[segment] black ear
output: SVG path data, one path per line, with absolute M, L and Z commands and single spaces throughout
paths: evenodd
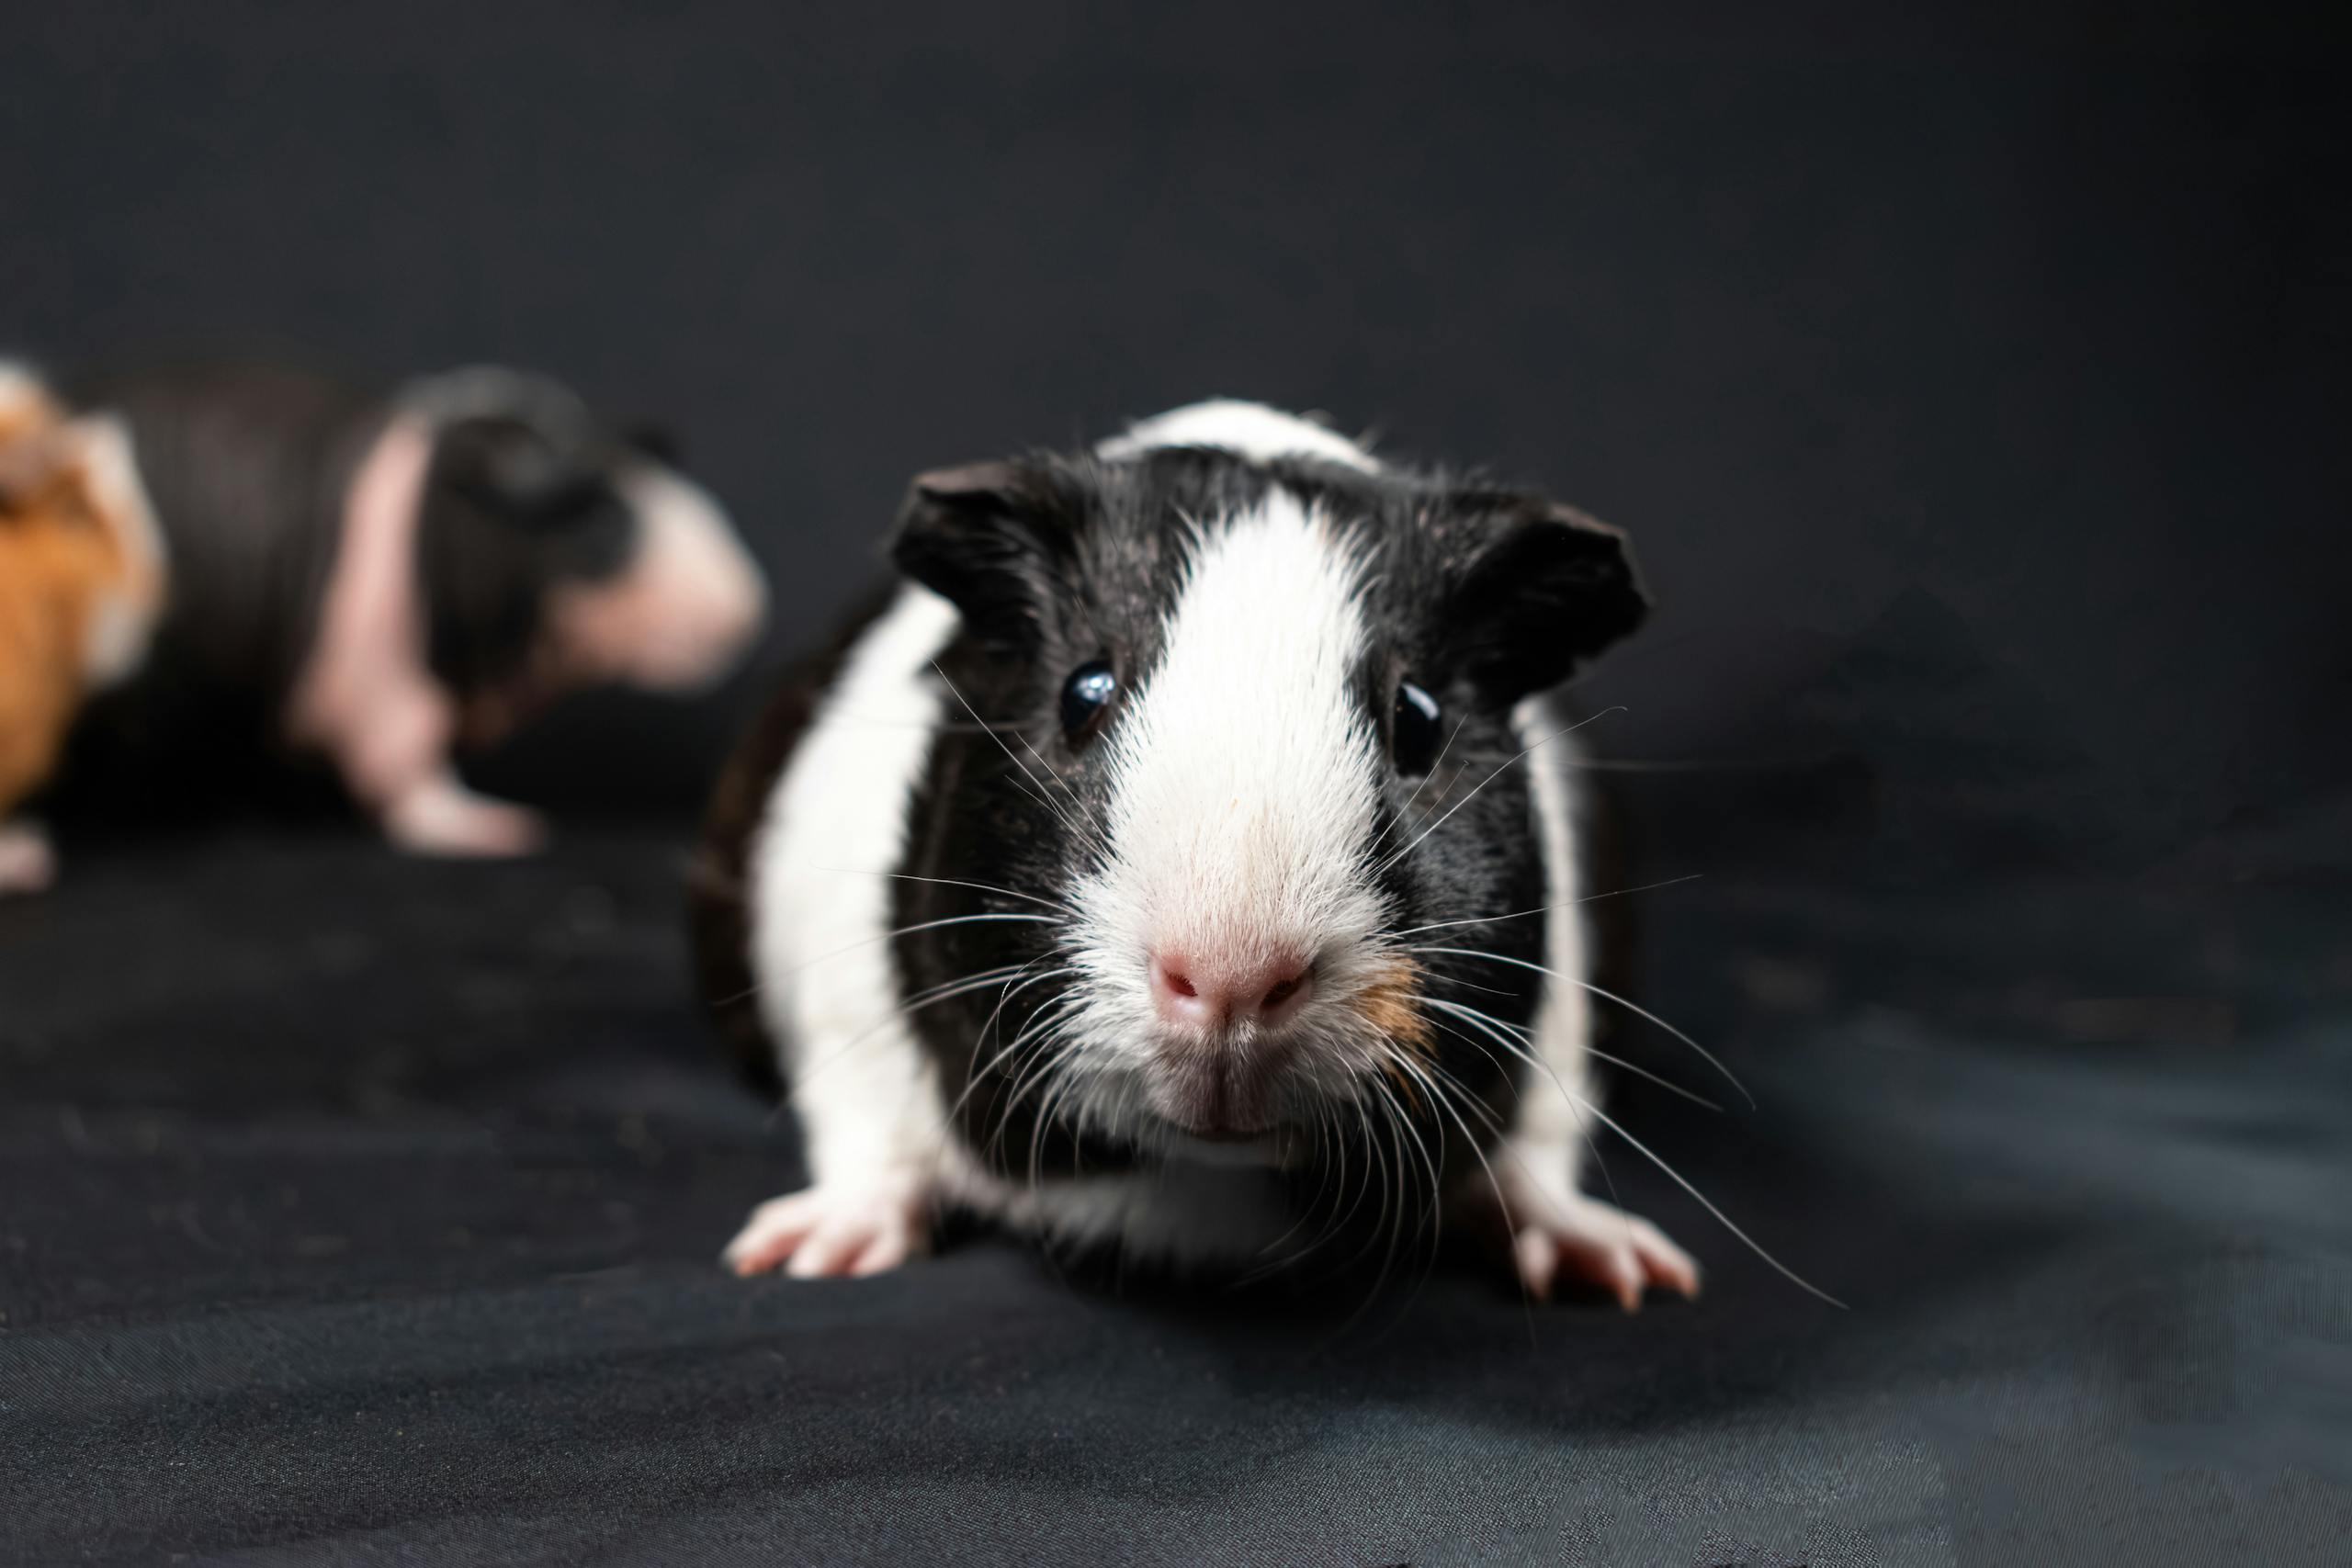
M 441 427 L 435 451 L 436 476 L 471 501 L 526 527 L 553 527 L 592 511 L 608 490 L 607 482 L 580 444 L 510 418 L 489 416 L 454 419 Z
M 1457 667 L 1495 701 L 1507 704 L 1555 685 L 1640 625 L 1649 607 L 1622 533 L 1572 508 L 1533 498 L 1516 498 L 1503 505 L 1482 504 L 1484 537 L 1444 601 L 1442 635 Z
M 892 545 L 892 558 L 901 573 L 955 604 L 977 636 L 1003 649 L 1018 650 L 1035 643 L 1040 615 L 1075 554 L 1080 505 L 1049 471 L 1038 464 L 1002 459 L 926 473 L 913 481 Z
M 686 448 L 683 438 L 674 428 L 654 421 L 637 421 L 623 427 L 619 433 L 622 441 L 639 455 L 673 469 L 683 470 L 686 465 Z

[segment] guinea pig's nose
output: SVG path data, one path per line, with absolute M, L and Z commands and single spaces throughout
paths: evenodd
M 1207 955 L 1185 955 L 1166 952 L 1154 953 L 1149 962 L 1149 983 L 1156 1010 L 1163 1021 L 1212 1032 L 1250 1024 L 1262 1028 L 1277 1026 L 1296 1016 L 1313 992 L 1312 964 L 1294 955 L 1236 959 Z

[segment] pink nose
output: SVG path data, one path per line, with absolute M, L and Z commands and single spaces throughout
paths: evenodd
M 1313 992 L 1311 964 L 1295 957 L 1219 962 L 1205 958 L 1192 959 L 1170 953 L 1157 953 L 1149 963 L 1149 981 L 1156 1009 L 1163 1021 L 1214 1032 L 1250 1024 L 1262 1028 L 1279 1025 L 1296 1016 Z

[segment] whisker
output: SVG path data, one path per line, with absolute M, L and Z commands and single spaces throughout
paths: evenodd
M 1414 952 L 1425 953 L 1446 953 L 1518 966 L 1571 984 L 1621 1006 L 1659 1027 L 1695 1051 L 1742 1094 L 1752 1111 L 1757 1103 L 1743 1083 L 1711 1052 L 1679 1029 L 1631 1000 L 1581 978 L 1561 975 L 1545 965 L 1506 955 L 1450 947 L 1413 947 Z
M 804 1085 L 820 1073 L 844 1058 L 854 1047 L 889 1023 L 936 1004 L 976 991 L 1017 974 L 1023 965 L 1008 965 L 954 980 L 917 994 L 880 1015 L 837 1046 L 821 1060 L 795 1070 L 791 1076 L 796 1083 Z
M 1605 1160 L 1584 1119 L 1583 1101 L 1570 1090 L 1547 1064 L 1536 1063 L 1550 1076 L 1560 1089 L 1571 1115 L 1575 1118 L 1578 1136 L 1590 1155 L 1609 1194 L 1611 1204 L 1620 1214 L 1630 1244 L 1633 1238 L 1632 1217 L 1624 1206 Z M 1488 1060 L 1494 1060 L 1477 1040 L 1448 1025 L 1439 1024 L 1448 1032 L 1488 1055 Z M 1523 1161 L 1519 1161 L 1521 1169 L 1532 1179 Z M 1511 1156 L 1515 1161 L 1519 1158 L 1514 1152 Z
M 1386 1136 L 1372 1145 L 1381 1160 L 1381 1208 L 1374 1223 L 1374 1232 L 1358 1256 L 1385 1235 L 1386 1242 L 1379 1269 L 1368 1290 L 1364 1302 L 1343 1322 L 1339 1332 L 1344 1334 L 1377 1303 L 1394 1265 L 1404 1224 L 1405 1181 L 1403 1141 L 1398 1130 L 1403 1113 L 1385 1080 L 1377 1078 L 1370 1080 L 1379 1098 L 1364 1102 L 1380 1108 L 1379 1128 Z M 1393 1165 L 1388 1156 L 1392 1149 L 1396 1156 Z
M 1057 899 L 1028 894 L 996 885 L 963 880 L 916 875 L 910 874 L 873 871 L 867 868 L 828 866 L 811 866 L 814 870 L 844 874 L 863 874 L 892 879 L 978 890 L 1021 900 L 1066 914 L 1074 913 L 1067 903 Z
M 924 931 L 967 923 L 1011 921 L 1058 924 L 1061 920 L 1056 916 L 991 912 L 945 918 L 895 929 L 814 957 L 719 1000 L 719 1005 L 729 1005 L 757 994 L 775 980 L 789 978 L 819 964 L 886 941 Z
M 1394 1060 L 1426 1087 L 1439 1108 L 1452 1119 L 1483 1170 L 1498 1206 L 1507 1216 L 1510 1213 L 1509 1204 L 1492 1166 L 1468 1125 L 1444 1094 L 1442 1088 L 1432 1075 L 1392 1045 L 1388 1048 Z M 1497 1132 L 1493 1118 L 1480 1111 L 1491 1133 Z
M 1439 1164 L 1420 1133 L 1396 1097 L 1396 1089 L 1385 1077 L 1370 1080 L 1391 1100 L 1392 1123 L 1402 1135 L 1410 1137 L 1429 1179 L 1428 1198 L 1420 1212 L 1427 1215 L 1430 1246 L 1419 1280 L 1424 1282 L 1435 1263 L 1437 1243 L 1442 1236 L 1442 1182 Z M 1398 1224 L 1390 1243 L 1389 1257 L 1392 1260 L 1398 1242 L 1402 1239 L 1408 1197 L 1402 1139 L 1400 1135 L 1398 1170 L 1399 1187 Z M 1384 1281 L 1389 1261 L 1384 1261 L 1383 1275 Z
M 1048 788 L 1012 751 L 997 730 L 983 724 L 983 728 L 1012 763 L 1041 792 Z M 1035 798 L 1075 837 L 1084 840 L 1089 836 L 1076 820 L 1043 795 Z M 979 721 L 979 716 L 953 682 L 937 661 L 933 660 L 932 668 L 943 682 L 975 721 Z
M 982 1082 L 1011 1061 L 1026 1036 L 1017 1036 L 1014 1043 L 975 1067 L 969 1074 L 965 1087 L 939 1121 L 941 1128 L 950 1127 Z M 1016 985 L 1007 982 L 1007 990 L 982 1026 L 975 1043 L 976 1058 L 988 1033 L 1013 995 L 1044 980 L 1076 972 L 1073 968 L 1066 967 L 1044 972 Z
M 1436 758 L 1400 809 L 1374 840 L 1367 853 L 1375 855 L 1391 834 L 1396 830 L 1419 804 L 1422 795 L 1437 778 L 1453 742 L 1468 721 L 1466 713 L 1454 725 Z M 1411 825 L 1417 829 L 1428 817 L 1424 811 Z
M 1831 1305 L 1846 1311 L 1846 1303 L 1810 1283 L 1781 1262 L 1730 1219 L 1671 1166 L 1596 1106 L 1586 1100 L 1582 1107 L 1657 1166 L 1717 1221 L 1767 1264 L 1803 1290 Z
M 1397 937 L 1452 928 L 1500 922 L 1558 911 L 1591 902 L 1672 886 L 1701 878 L 1704 874 L 1692 873 L 1644 885 L 1585 896 L 1558 904 L 1501 915 L 1436 922 L 1391 933 Z
M 1379 870 L 1385 872 L 1402 859 L 1440 828 L 1503 773 L 1544 746 L 1611 713 L 1625 710 L 1622 704 L 1600 711 L 1545 737 L 1524 750 L 1497 768 L 1428 828 L 1419 833 L 1382 864 Z
M 1049 1082 L 1055 1070 L 1076 1055 L 1083 1046 L 1080 1038 L 1063 1032 L 1073 1015 L 1065 1010 L 1053 1018 L 1049 1026 L 1038 1032 L 1029 1052 L 1030 1059 L 998 1111 L 997 1123 L 987 1146 L 989 1160 L 994 1160 L 1011 1129 L 1012 1118 L 1028 1094 Z M 1052 1094 L 1049 1090 L 1038 1111 L 1036 1127 L 1031 1140 L 1034 1165 L 1047 1127 Z
M 1582 1047 L 1583 1054 L 1617 1067 L 1713 1111 L 1723 1112 L 1724 1108 L 1719 1103 L 1638 1065 L 1593 1047 L 1589 1043 Z M 1522 1043 L 1513 1049 L 1525 1062 L 1552 1073 L 1547 1065 L 1539 1062 L 1532 1050 L 1532 1036 L 1476 1009 L 1441 998 L 1423 998 L 1430 1006 L 1513 1032 Z

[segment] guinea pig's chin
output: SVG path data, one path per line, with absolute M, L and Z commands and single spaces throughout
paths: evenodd
M 1145 1101 L 1151 1111 L 1178 1135 L 1207 1144 L 1243 1144 L 1273 1136 L 1281 1124 L 1283 1067 L 1279 1062 L 1252 1061 L 1249 1054 L 1220 1043 L 1188 1042 L 1159 1050 L 1146 1077 Z

